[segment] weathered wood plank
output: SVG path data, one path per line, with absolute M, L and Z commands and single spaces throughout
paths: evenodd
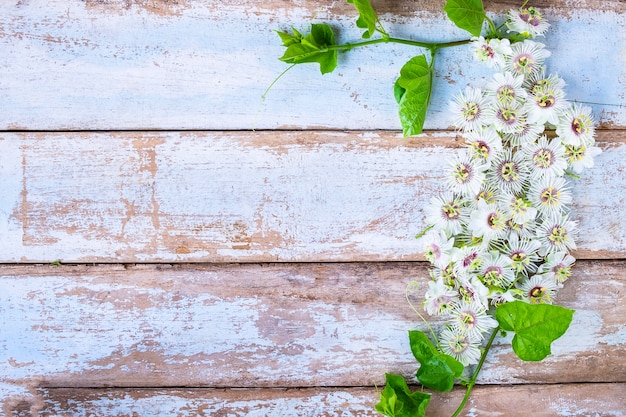
M 3 197 L 0 201 L 0 262 L 50 262 L 57 259 L 67 262 L 168 262 L 180 261 L 225 262 L 408 260 L 420 259 L 422 249 L 413 238 L 424 226 L 424 209 L 430 198 L 443 189 L 446 160 L 460 150 L 461 139 L 450 133 L 435 133 L 408 140 L 389 132 L 165 132 L 77 133 L 0 133 L 0 161 Z M 596 167 L 583 173 L 581 180 L 573 182 L 574 215 L 579 221 L 578 258 L 621 258 L 626 252 L 626 211 L 622 210 L 626 196 L 626 142 L 623 131 L 602 131 L 597 137 L 604 152 L 597 158 Z
M 263 104 L 260 98 L 273 79 L 287 67 L 276 59 L 283 54 L 279 39 L 272 30 L 294 27 L 307 31 L 311 22 L 331 21 L 343 42 L 359 40 L 361 31 L 353 26 L 357 13 L 343 1 L 323 2 L 256 1 L 74 0 L 1 2 L 0 6 L 0 109 L 0 130 L 205 129 L 295 129 L 318 128 L 345 129 L 400 129 L 392 87 L 402 64 L 422 51 L 410 47 L 385 45 L 342 54 L 338 71 L 322 77 L 314 64 L 295 69 L 275 86 Z M 560 1 L 540 1 L 552 26 L 544 41 L 553 54 L 547 65 L 566 80 L 569 99 L 589 102 L 603 127 L 625 127 L 626 66 L 618 64 L 626 61 L 624 15 L 626 7 L 622 1 L 591 0 L 572 2 Z M 445 2 L 386 1 L 373 2 L 390 33 L 430 40 L 464 39 L 468 36 L 445 19 L 441 9 Z M 436 71 L 435 90 L 426 128 L 439 129 L 450 127 L 446 103 L 467 84 L 473 84 L 492 74 L 486 68 L 466 65 L 472 58 L 468 47 L 441 51 Z M 501 14 L 520 1 L 488 2 L 490 10 Z M 586 45 L 577 53 L 572 53 L 573 45 Z
M 258 264 L 174 266 L 159 265 L 119 266 L 4 266 L 0 268 L 0 342 L 5 360 L 0 361 L 0 385 L 38 387 L 157 387 L 161 386 L 234 387 L 370 386 L 383 384 L 385 371 L 410 376 L 418 368 L 408 345 L 407 330 L 422 326 L 404 298 L 406 283 L 416 279 L 424 292 L 428 275 L 425 263 L 341 263 L 337 264 Z M 626 261 L 580 261 L 575 268 L 575 274 L 557 296 L 558 303 L 577 310 L 569 331 L 552 345 L 553 355 L 540 363 L 523 363 L 513 356 L 508 340 L 497 340 L 479 379 L 482 384 L 595 382 L 626 382 L 626 322 Z
M 202 417 L 239 416 L 254 417 L 315 417 L 380 416 L 372 407 L 379 400 L 375 388 L 363 388 L 230 390 L 214 389 L 109 389 L 103 390 L 67 389 L 40 389 L 33 395 L 18 396 L 6 402 L 4 410 L 6 416 L 29 417 L 63 417 L 86 416 L 115 417 L 146 416 L 172 417 L 184 415 Z M 575 416 L 620 417 L 626 415 L 626 384 L 585 384 L 476 387 L 470 401 L 461 415 L 467 417 L 480 415 L 531 416 Z M 447 394 L 435 394 L 429 405 L 428 416 L 450 416 L 460 402 L 463 394 L 460 389 Z

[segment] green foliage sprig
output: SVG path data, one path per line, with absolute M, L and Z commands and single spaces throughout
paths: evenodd
M 569 277 L 575 260 L 568 252 L 575 247 L 576 222 L 569 219 L 570 189 L 566 182 L 593 164 L 593 157 L 601 153 L 594 140 L 594 121 L 589 108 L 565 101 L 564 81 L 546 71 L 544 61 L 550 54 L 543 45 L 530 39 L 544 34 L 549 25 L 539 11 L 525 4 L 508 13 L 506 22 L 498 26 L 486 15 L 482 0 L 447 0 L 443 9 L 452 23 L 472 35 L 469 39 L 438 43 L 396 38 L 388 34 L 368 0 L 347 0 L 360 13 L 355 25 L 364 30 L 361 42 L 336 44 L 333 30 L 327 24 L 312 24 L 310 34 L 303 35 L 296 30 L 278 33 L 286 49 L 280 60 L 290 64 L 319 63 L 322 74 L 334 71 L 337 65 L 338 52 L 380 43 L 397 43 L 415 46 L 426 50 L 403 65 L 393 88 L 404 136 L 416 135 L 422 132 L 432 94 L 436 53 L 439 49 L 470 44 L 478 60 L 497 70 L 492 79 L 484 88 L 468 88 L 457 96 L 450 106 L 454 124 L 462 133 L 468 146 L 451 161 L 446 180 L 447 190 L 426 207 L 428 227 L 416 237 L 424 242 L 425 257 L 431 264 L 431 276 L 423 303 L 428 315 L 445 317 L 446 322 L 438 337 L 428 323 L 430 336 L 418 330 L 409 331 L 410 348 L 419 366 L 414 377 L 425 389 L 440 392 L 450 391 L 456 383 L 466 386 L 465 396 L 452 417 L 460 415 L 476 382 L 491 346 L 498 334 L 513 333 L 512 350 L 523 361 L 540 361 L 550 354 L 552 343 L 567 331 L 575 311 L 552 304 L 556 292 Z M 412 392 L 403 376 L 388 373 L 376 410 L 389 417 L 424 417 L 432 394 L 420 390 Z

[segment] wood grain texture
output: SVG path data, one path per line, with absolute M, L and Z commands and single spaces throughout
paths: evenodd
M 0 262 L 49 262 L 59 259 L 65 262 L 227 262 L 409 260 L 420 259 L 422 248 L 413 237 L 425 227 L 424 207 L 442 189 L 447 159 L 459 152 L 461 139 L 449 133 L 432 133 L 421 138 L 403 139 L 397 133 L 369 132 L 163 132 L 77 133 L 0 133 L 0 164 L 2 168 L 4 196 L 0 203 Z M 581 179 L 572 183 L 573 215 L 579 222 L 577 258 L 620 258 L 626 251 L 626 211 L 616 208 L 624 206 L 626 195 L 626 147 L 623 131 L 602 131 L 597 137 L 604 152 L 597 158 L 596 167 L 583 173 Z
M 407 330 L 423 326 L 404 298 L 406 284 L 416 279 L 424 292 L 428 276 L 425 263 L 341 263 L 337 264 L 281 264 L 89 266 L 3 266 L 0 270 L 0 342 L 4 358 L 0 363 L 0 385 L 7 387 L 262 387 L 368 386 L 384 384 L 384 372 L 401 373 L 409 378 L 418 367 L 409 350 Z M 481 384 L 527 384 L 593 382 L 626 382 L 626 366 L 622 359 L 626 353 L 626 261 L 579 261 L 574 275 L 557 296 L 558 304 L 577 310 L 569 331 L 552 345 L 552 355 L 539 363 L 522 363 L 511 352 L 509 339 L 497 339 L 479 379 Z M 418 292 L 412 300 L 418 307 L 423 293 Z
M 85 130 L 204 129 L 219 130 L 242 129 L 400 129 L 392 87 L 404 62 L 423 51 L 412 47 L 387 45 L 360 49 L 341 56 L 338 71 L 322 77 L 316 65 L 298 67 L 276 84 L 263 103 L 261 97 L 274 78 L 287 67 L 276 59 L 284 53 L 274 29 L 284 30 L 294 27 L 306 32 L 312 22 L 331 22 L 340 42 L 357 41 L 362 31 L 354 26 L 357 12 L 343 1 L 301 1 L 99 0 L 37 0 L 0 3 L 0 119 L 1 130 Z M 552 53 L 548 67 L 566 80 L 569 99 L 590 103 L 602 127 L 621 128 L 626 127 L 626 50 L 622 47 L 626 37 L 623 1 L 542 1 L 541 5 L 552 25 L 544 41 Z M 468 35 L 452 25 L 440 10 L 444 1 L 386 1 L 373 2 L 389 32 L 398 36 L 440 41 L 465 39 Z M 467 64 L 473 61 L 468 47 L 441 50 L 436 66 L 435 91 L 426 125 L 427 129 L 445 129 L 451 125 L 447 111 L 448 101 L 468 84 L 477 85 L 492 75 L 489 69 Z M 489 10 L 500 15 L 520 2 L 489 2 Z M 573 46 L 583 45 L 578 53 L 572 53 Z
M 142 389 L 123 390 L 119 389 L 94 390 L 76 389 L 40 389 L 31 394 L 14 398 L 5 404 L 4 414 L 19 417 L 64 417 L 89 416 L 128 417 L 132 416 L 151 417 L 178 417 L 183 416 L 206 417 L 317 417 L 380 416 L 372 407 L 378 400 L 378 394 L 373 386 L 368 388 L 227 390 L 217 389 Z M 626 408 L 626 383 L 608 384 L 575 384 L 561 385 L 476 387 L 470 401 L 461 416 L 468 417 L 482 416 L 535 417 L 561 416 L 566 417 L 624 417 Z M 460 402 L 463 394 L 462 390 L 455 390 L 449 394 L 434 394 L 429 405 L 429 416 L 450 416 Z

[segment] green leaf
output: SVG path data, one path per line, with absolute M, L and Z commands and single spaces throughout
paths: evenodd
M 404 136 L 410 136 L 422 133 L 424 123 L 430 100 L 432 89 L 432 68 L 428 63 L 424 54 L 410 59 L 402 68 L 400 72 L 400 76 L 394 88 L 394 94 L 397 100 L 398 92 L 405 91 L 400 95 L 399 106 L 399 113 L 400 119 L 403 129 Z
M 371 37 L 375 32 L 379 30 L 383 33 L 385 33 L 382 27 L 376 27 L 379 22 L 377 15 L 372 6 L 369 0 L 347 0 L 348 3 L 353 4 L 359 13 L 359 17 L 356 22 L 357 27 L 367 29 L 363 34 L 362 37 L 367 39 Z
M 279 59 L 284 62 L 291 64 L 310 63 L 319 63 L 321 74 L 332 72 L 337 67 L 337 51 L 327 49 L 331 46 L 335 46 L 335 40 L 333 30 L 326 24 L 312 24 L 310 33 L 304 37 L 293 28 L 294 35 L 284 32 L 277 32 L 283 42 L 283 46 L 287 47 L 286 51 Z
M 443 9 L 447 14 L 449 19 L 458 27 L 469 32 L 470 33 L 475 36 L 480 36 L 485 17 L 485 13 L 482 0 L 447 0 L 447 1 Z
M 391 417 L 424 417 L 431 395 L 420 391 L 411 392 L 408 387 L 405 380 L 402 376 L 388 373 L 386 376 L 386 387 L 381 393 L 380 398 L 380 402 L 375 405 L 375 409 L 382 414 Z
M 414 356 L 420 365 L 416 375 L 418 380 L 426 387 L 441 392 L 445 392 L 450 391 L 453 387 L 455 378 L 460 377 L 464 369 L 463 365 L 454 358 L 449 355 L 441 353 L 437 349 L 423 332 L 414 330 L 409 332 L 409 337 L 411 350 Z
M 551 353 L 551 343 L 563 335 L 570 325 L 574 311 L 560 306 L 545 304 L 530 304 L 520 301 L 514 301 L 499 305 L 496 310 L 496 318 L 503 330 L 516 332 L 512 342 L 513 350 L 519 358 L 525 361 L 540 361 Z

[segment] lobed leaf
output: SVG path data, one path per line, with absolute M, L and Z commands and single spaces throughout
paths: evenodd
M 416 360 L 420 363 L 420 367 L 417 372 L 416 377 L 425 387 L 441 392 L 445 392 L 450 391 L 453 387 L 455 378 L 460 377 L 464 369 L 463 365 L 454 358 L 449 355 L 441 353 L 437 349 L 424 333 L 420 331 L 409 331 L 409 337 L 411 350 Z
M 470 33 L 475 36 L 480 36 L 485 16 L 484 6 L 483 5 L 482 0 L 447 0 L 443 9 L 447 14 L 449 19 L 458 27 L 469 32 Z
M 432 89 L 432 69 L 426 59 L 425 55 L 420 55 L 409 60 L 402 68 L 400 72 L 400 76 L 394 87 L 394 94 L 399 103 L 399 113 L 400 119 L 403 129 L 404 136 L 410 136 L 422 133 L 424 123 L 430 100 Z
M 353 4 L 359 13 L 359 17 L 356 23 L 357 27 L 367 29 L 363 34 L 362 37 L 367 39 L 371 37 L 378 29 L 377 25 L 379 20 L 376 13 L 371 5 L 370 0 L 347 0 L 347 3 Z
M 310 33 L 304 37 L 293 28 L 293 35 L 286 32 L 277 32 L 287 49 L 279 59 L 284 62 L 291 64 L 310 63 L 319 63 L 321 74 L 332 72 L 337 67 L 337 50 L 328 50 L 328 47 L 335 45 L 335 40 L 334 33 L 328 24 L 312 24 Z
M 530 304 L 520 301 L 515 301 L 502 304 L 496 308 L 496 318 L 503 330 L 516 332 L 512 342 L 512 347 L 517 356 L 524 361 L 540 361 L 550 354 L 552 342 L 562 336 L 568 328 L 572 320 L 574 311 L 557 305 L 541 304 Z
M 430 400 L 431 395 L 420 391 L 411 392 L 408 387 L 405 380 L 402 376 L 388 373 L 386 376 L 386 385 L 380 396 L 380 402 L 375 405 L 375 409 L 382 414 L 391 417 L 425 417 L 425 412 Z

